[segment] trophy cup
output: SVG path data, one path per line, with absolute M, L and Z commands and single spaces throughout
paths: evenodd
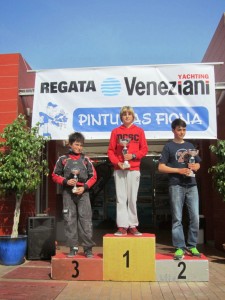
M 199 150 L 195 149 L 188 149 L 189 159 L 189 161 L 188 162 L 192 164 L 195 163 L 195 156 L 197 156 L 199 152 Z M 194 177 L 195 177 L 195 175 L 193 171 L 191 171 L 190 175 L 187 176 Z
M 130 142 L 130 139 L 128 138 L 124 138 L 126 139 L 121 139 L 119 140 L 120 144 L 121 145 L 123 146 L 123 150 L 122 151 L 123 155 L 127 154 L 128 152 L 127 146 Z M 123 164 L 123 168 L 125 169 L 130 168 L 130 166 L 129 162 L 125 160 Z
M 78 180 L 78 175 L 80 172 L 81 171 L 77 168 L 73 168 L 71 171 L 71 172 L 74 176 L 74 178 L 77 182 Z M 72 190 L 72 193 L 76 193 L 77 192 L 77 188 L 76 184 L 75 184 Z

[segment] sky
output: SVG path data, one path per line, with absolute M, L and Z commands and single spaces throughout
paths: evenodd
M 137 65 L 200 63 L 204 55 L 222 16 L 225 11 L 225 0 L 191 0 L 187 1 L 177 0 L 75 0 L 0 0 L 0 53 L 20 53 L 33 70 L 68 68 Z

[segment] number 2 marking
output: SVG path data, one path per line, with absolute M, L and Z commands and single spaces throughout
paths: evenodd
M 183 262 L 179 262 L 178 265 L 178 267 L 182 266 L 182 269 L 178 276 L 178 279 L 186 279 L 186 276 L 184 275 L 183 274 L 186 269 L 186 264 Z
M 129 250 L 128 250 L 123 254 L 123 257 L 127 258 L 126 259 L 126 268 L 129 268 Z

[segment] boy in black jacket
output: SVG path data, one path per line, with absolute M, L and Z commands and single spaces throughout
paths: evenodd
M 63 186 L 63 211 L 65 228 L 66 244 L 71 249 L 67 257 L 72 257 L 78 253 L 79 237 L 82 241 L 85 256 L 89 258 L 93 257 L 92 248 L 95 244 L 92 239 L 93 232 L 92 225 L 92 212 L 89 194 L 89 189 L 93 186 L 97 179 L 95 168 L 89 158 L 82 153 L 83 146 L 85 138 L 80 132 L 75 132 L 69 135 L 69 144 L 70 148 L 69 153 L 58 158 L 52 176 L 53 181 Z

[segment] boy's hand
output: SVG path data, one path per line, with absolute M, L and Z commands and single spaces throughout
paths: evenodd
M 76 193 L 75 194 L 79 195 L 83 194 L 84 190 L 84 187 L 77 187 Z
M 67 185 L 71 186 L 75 186 L 77 182 L 77 180 L 75 179 L 70 179 L 67 181 Z
M 119 162 L 118 165 L 120 169 L 124 170 L 124 163 L 123 162 Z
M 197 172 L 198 171 L 200 167 L 199 163 L 189 163 L 188 166 L 188 168 L 195 172 Z
M 124 155 L 124 160 L 128 161 L 131 160 L 132 160 L 132 154 L 127 153 L 127 154 Z
M 178 168 L 179 172 L 178 173 L 182 175 L 189 176 L 191 174 L 192 170 L 188 168 L 180 168 L 179 170 Z

